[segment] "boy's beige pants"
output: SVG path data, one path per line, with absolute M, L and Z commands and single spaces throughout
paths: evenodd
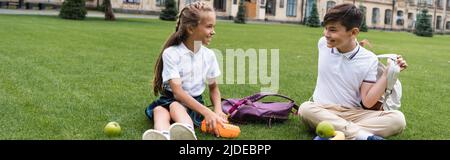
M 332 104 L 321 104 L 309 101 L 302 104 L 299 109 L 299 113 L 302 121 L 312 129 L 316 129 L 315 128 L 319 122 L 326 120 L 330 122 L 334 125 L 335 129 L 336 130 L 344 132 L 346 139 L 355 139 L 356 135 L 360 130 L 364 130 L 373 134 L 384 137 L 388 137 L 400 133 L 405 129 L 406 125 L 405 117 L 402 112 L 396 110 L 390 111 L 382 111 L 366 110 L 361 108 L 351 107 L 345 107 L 340 105 Z

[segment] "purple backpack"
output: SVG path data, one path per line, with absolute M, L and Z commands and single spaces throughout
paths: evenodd
M 288 97 L 283 95 L 278 94 L 266 93 L 256 93 L 256 94 L 246 97 L 242 99 L 222 99 L 222 109 L 224 113 L 230 115 L 230 120 L 238 122 L 263 121 L 268 122 L 269 127 L 271 127 L 272 122 L 283 122 L 289 118 L 289 113 L 294 113 L 292 110 L 293 107 L 298 110 L 298 105 L 296 105 L 295 101 Z M 289 102 L 258 102 L 258 101 L 270 96 L 280 97 L 289 100 Z

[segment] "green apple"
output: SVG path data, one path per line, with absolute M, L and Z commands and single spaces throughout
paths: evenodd
M 316 133 L 319 137 L 324 138 L 329 138 L 334 136 L 335 134 L 335 130 L 332 124 L 328 121 L 323 121 L 319 123 L 316 128 Z
M 121 133 L 121 129 L 120 125 L 116 122 L 109 122 L 104 128 L 104 133 L 107 135 L 111 137 L 114 136 L 119 136 Z

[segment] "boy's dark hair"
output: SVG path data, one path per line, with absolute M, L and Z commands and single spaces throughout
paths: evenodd
M 347 31 L 351 30 L 353 28 L 360 28 L 363 18 L 362 12 L 358 9 L 355 5 L 346 3 L 348 4 L 341 4 L 329 9 L 324 18 L 324 25 L 325 25 L 330 22 L 339 22 L 344 26 L 345 26 Z

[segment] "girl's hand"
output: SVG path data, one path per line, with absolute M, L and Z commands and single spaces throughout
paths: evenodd
M 370 42 L 366 39 L 363 39 L 363 40 L 359 42 L 359 45 L 363 47 L 369 46 L 368 47 L 372 48 L 372 46 Z
M 222 118 L 223 118 L 224 122 L 224 123 L 228 123 L 228 118 L 229 116 L 223 112 L 223 111 L 219 109 L 220 110 L 215 110 L 215 113 Z
M 398 55 L 397 59 L 397 63 L 400 67 L 400 71 L 402 71 L 408 67 L 407 62 L 406 64 L 406 60 L 403 59 L 401 55 Z
M 217 114 L 211 111 L 204 115 L 205 119 L 206 125 L 207 130 L 213 130 L 216 136 L 219 137 L 219 132 L 218 127 L 223 127 L 224 123 L 225 123 L 224 119 Z

